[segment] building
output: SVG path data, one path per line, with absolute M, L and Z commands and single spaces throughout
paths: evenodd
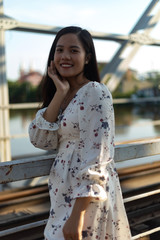
M 142 80 L 139 80 L 137 71 L 136 71 L 132 69 L 128 69 L 124 76 L 123 77 L 121 81 L 119 87 L 118 85 L 118 90 L 123 93 L 133 92 L 136 91 L 144 89 L 152 88 L 153 86 L 154 85 L 150 82 L 146 80 L 140 81 Z
M 20 70 L 20 75 L 18 81 L 18 82 L 22 83 L 27 82 L 31 83 L 32 86 L 36 86 L 35 87 L 39 85 L 41 81 L 43 76 L 40 72 L 36 71 L 31 67 L 30 67 L 29 71 L 25 71 L 23 67 L 21 65 Z

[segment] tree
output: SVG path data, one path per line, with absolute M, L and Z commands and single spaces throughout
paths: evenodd
M 31 102 L 35 102 L 39 101 L 38 96 L 40 94 L 38 94 L 40 90 L 39 87 L 35 87 L 33 86 L 28 82 L 21 83 L 17 82 L 8 81 L 9 93 L 9 102 L 12 103 L 20 103 Z

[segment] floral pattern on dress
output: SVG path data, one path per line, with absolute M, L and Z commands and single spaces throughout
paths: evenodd
M 50 214 L 44 233 L 46 240 L 64 240 L 62 229 L 65 223 L 71 214 L 76 198 L 83 197 L 92 197 L 93 201 L 89 205 L 85 214 L 82 236 L 83 240 L 130 240 L 131 236 L 122 196 L 119 180 L 115 166 L 114 161 L 114 113 L 111 94 L 105 85 L 97 82 L 89 82 L 79 90 L 66 109 L 60 112 L 56 123 L 47 123 L 43 118 L 44 109 L 39 110 L 36 117 L 30 125 L 29 129 L 30 139 L 33 145 L 46 150 L 57 148 L 58 152 L 54 162 L 50 171 L 49 179 L 48 183 L 51 203 Z

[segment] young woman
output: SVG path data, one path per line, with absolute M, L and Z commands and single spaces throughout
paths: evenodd
M 92 38 L 89 32 L 78 27 L 66 27 L 58 32 L 50 51 L 48 62 L 48 70 L 44 79 L 43 92 L 43 105 L 30 125 L 29 130 L 30 140 L 34 146 L 46 150 L 57 149 L 57 155 L 50 171 L 49 182 L 49 189 L 51 202 L 50 215 L 44 233 L 46 240 L 108 240 L 130 240 L 131 236 L 121 193 L 118 177 L 114 163 L 114 113 L 111 95 L 106 86 L 100 82 L 94 46 Z

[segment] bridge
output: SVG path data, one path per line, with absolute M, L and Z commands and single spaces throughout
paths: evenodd
M 8 99 L 8 89 L 6 77 L 5 41 L 5 31 L 8 30 L 49 34 L 55 34 L 62 28 L 57 26 L 48 26 L 21 22 L 6 15 L 3 8 L 3 0 L 0 0 L 0 124 L 0 161 L 1 159 L 0 168 L 0 184 L 3 184 L 20 180 L 28 179 L 43 176 L 47 176 L 54 159 L 54 156 L 41 156 L 41 157 L 11 161 L 10 139 L 9 118 L 9 109 L 14 108 L 22 108 L 26 106 L 22 105 L 10 105 Z M 151 38 L 150 34 L 160 19 L 160 10 L 152 15 L 154 9 L 160 2 L 157 0 L 153 0 L 146 9 L 138 21 L 127 36 L 116 34 L 97 32 L 90 32 L 94 39 L 97 39 L 111 41 L 115 41 L 121 44 L 121 46 L 115 54 L 110 63 L 105 66 L 101 74 L 101 81 L 107 85 L 111 91 L 114 91 L 120 82 L 122 77 L 126 71 L 131 61 L 142 45 L 147 45 L 160 46 L 160 40 Z M 131 160 L 149 156 L 160 155 L 160 143 L 159 139 L 152 139 L 148 141 L 119 145 L 116 146 L 115 162 L 118 162 Z M 142 193 L 136 194 L 132 196 L 124 198 L 125 204 L 130 203 L 134 205 L 137 201 L 145 201 L 148 197 L 155 198 L 157 205 L 152 207 L 152 211 L 155 210 L 156 216 L 159 216 L 159 211 L 155 209 L 159 208 L 159 201 L 160 189 L 150 189 L 150 190 Z M 6 236 L 39 226 L 44 226 L 46 219 L 24 225 L 23 225 L 1 230 L 0 233 L 0 237 Z M 160 227 L 153 228 L 133 236 L 133 239 L 141 239 L 150 236 L 160 231 Z M 148 169 L 153 169 L 159 171 L 159 161 L 155 168 L 155 163 L 151 163 Z M 149 220 L 153 218 L 153 212 L 149 212 L 149 206 L 147 206 L 146 211 Z M 123 56 L 127 49 L 130 49 L 128 55 Z M 36 171 L 32 171 L 33 167 Z

